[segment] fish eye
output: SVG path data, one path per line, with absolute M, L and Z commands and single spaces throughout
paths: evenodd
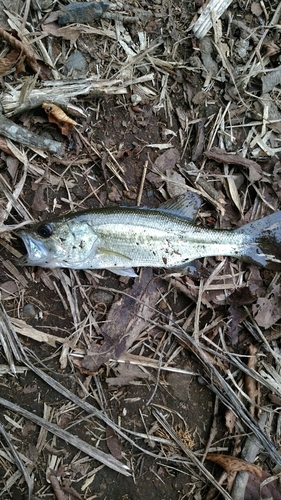
M 53 233 L 53 225 L 49 223 L 43 223 L 37 228 L 37 232 L 41 237 L 46 238 L 50 237 Z

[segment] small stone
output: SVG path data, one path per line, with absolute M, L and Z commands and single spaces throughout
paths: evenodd
M 113 295 L 107 291 L 99 290 L 92 293 L 90 299 L 95 303 L 103 303 L 107 305 L 111 304 L 113 301 Z
M 66 63 L 64 73 L 67 75 L 71 76 L 71 78 L 76 79 L 85 78 L 87 74 L 88 64 L 86 60 L 86 59 L 81 52 L 77 51 L 76 51 L 68 57 L 68 59 Z
M 22 313 L 24 318 L 28 319 L 32 319 L 36 317 L 37 313 L 35 308 L 33 304 L 29 303 L 27 303 L 23 308 L 23 309 Z
M 135 106 L 139 104 L 142 100 L 142 97 L 140 95 L 136 94 L 132 94 L 131 97 L 131 101 L 133 106 Z

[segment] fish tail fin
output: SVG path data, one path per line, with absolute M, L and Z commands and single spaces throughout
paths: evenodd
M 263 218 L 247 224 L 234 232 L 245 235 L 246 247 L 242 257 L 245 261 L 256 264 L 270 270 L 281 271 L 281 210 Z

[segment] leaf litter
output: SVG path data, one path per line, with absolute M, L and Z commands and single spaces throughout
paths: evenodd
M 1 403 L 1 482 L 3 499 L 22 492 L 42 498 L 53 493 L 57 498 L 123 497 L 144 498 L 215 498 L 219 491 L 222 498 L 280 498 L 278 472 L 280 465 L 280 401 L 280 274 L 261 270 L 232 259 L 207 258 L 196 267 L 203 273 L 196 276 L 170 275 L 144 268 L 137 280 L 111 277 L 107 272 L 47 270 L 17 267 L 13 259 L 22 255 L 14 231 L 34 219 L 46 219 L 51 214 L 111 204 L 159 206 L 163 201 L 189 191 L 202 195 L 198 218 L 203 225 L 233 229 L 278 209 L 280 194 L 279 25 L 280 5 L 266 3 L 239 6 L 243 11 L 243 21 L 235 3 L 220 1 L 188 9 L 184 2 L 140 4 L 71 3 L 56 13 L 39 1 L 35 4 L 26 3 L 25 11 L 5 9 L 5 26 L 0 26 L 1 118 L 0 225 L 1 241 Z M 87 63 L 86 74 L 76 79 L 66 72 L 67 60 L 76 50 Z M 228 470 L 220 479 L 220 467 L 210 467 L 210 456 Z M 79 18 L 83 9 L 88 13 L 92 9 L 94 20 Z M 168 374 L 181 376 L 182 393 L 173 385 L 179 383 Z M 50 120 L 43 114 L 42 106 L 55 111 Z M 26 315 L 28 303 L 35 313 Z M 29 421 L 37 423 L 38 427 L 26 426 Z M 261 477 L 250 474 L 255 469 Z

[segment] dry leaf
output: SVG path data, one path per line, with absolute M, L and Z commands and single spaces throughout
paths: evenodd
M 280 285 L 276 285 L 273 290 L 269 298 L 267 297 L 262 297 L 257 299 L 256 304 L 253 304 L 253 310 L 254 318 L 258 325 L 266 329 L 270 328 L 272 326 L 281 318 L 280 301 Z
M 4 58 L 0 57 L 0 75 L 4 75 L 6 72 L 11 71 L 12 68 L 16 65 L 20 54 L 19 53 L 17 50 L 13 50 Z
M 263 11 L 262 6 L 261 8 L 260 2 L 253 2 L 251 5 L 251 11 L 254 15 L 258 17 L 262 15 Z
M 34 72 L 39 74 L 40 76 L 41 69 L 37 61 L 37 56 L 31 48 L 26 44 L 21 41 L 20 40 L 9 33 L 1 27 L 0 28 L 0 36 L 6 41 L 17 51 L 22 54 L 26 56 L 26 61 L 29 66 Z
M 117 459 L 118 460 L 122 459 L 121 447 L 120 442 L 114 430 L 109 426 L 107 426 L 106 429 L 106 442 L 107 446 L 113 457 Z
M 42 106 L 48 116 L 48 119 L 50 123 L 54 123 L 58 125 L 60 129 L 62 134 L 68 136 L 66 137 L 70 138 L 72 131 L 73 126 L 78 124 L 74 120 L 69 117 L 66 114 L 61 108 L 54 104 L 48 103 L 43 103 Z
M 271 57 L 275 55 L 281 51 L 281 48 L 272 40 L 271 40 L 266 43 L 264 43 L 262 47 L 265 48 L 266 51 L 264 57 Z
M 248 480 L 247 486 L 245 491 L 244 500 L 281 500 L 280 484 L 279 480 L 265 471 L 263 471 L 261 477 L 259 478 L 255 475 L 250 474 Z
M 248 472 L 257 475 L 258 477 L 262 477 L 262 467 L 258 466 L 239 458 L 232 456 L 220 454 L 208 454 L 207 459 L 216 463 L 226 470 L 227 473 L 238 472 Z
M 131 288 L 128 295 L 123 295 L 116 300 L 112 305 L 100 332 L 104 338 L 104 342 L 102 345 L 95 342 L 91 343 L 83 360 L 82 365 L 84 369 L 94 372 L 103 364 L 110 359 L 119 359 L 128 349 L 138 337 L 145 327 L 145 326 L 154 313 L 153 308 L 158 301 L 165 288 L 165 283 L 159 278 L 154 278 L 151 268 L 144 268 L 140 277 L 135 282 Z
M 165 173 L 167 176 L 167 170 L 174 171 L 175 166 L 178 161 L 179 163 L 180 157 L 180 153 L 177 148 L 172 148 L 158 156 L 154 163 L 152 170 L 147 176 L 147 180 L 151 183 L 157 188 L 158 188 L 163 184 L 163 180 L 162 173 L 165 178 Z
M 240 213 L 241 216 L 243 212 L 243 210 L 239 195 L 238 190 L 237 188 L 234 180 L 233 177 L 227 177 L 227 181 L 229 190 L 230 197 Z

